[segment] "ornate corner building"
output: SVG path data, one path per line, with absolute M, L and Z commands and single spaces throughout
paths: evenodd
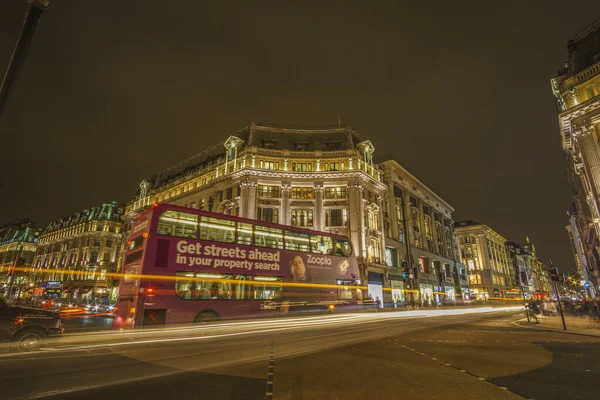
M 113 202 L 90 208 L 52 222 L 47 227 L 39 236 L 38 247 L 33 263 L 34 280 L 40 284 L 57 283 L 57 287 L 53 288 L 58 298 L 67 298 L 71 300 L 115 299 L 118 285 L 107 273 L 118 273 L 121 262 L 124 234 L 124 220 L 125 204 Z
M 434 292 L 454 301 L 455 293 L 463 292 L 457 269 L 456 245 L 451 217 L 452 208 L 391 158 L 376 161 L 374 157 L 375 148 L 369 140 L 362 140 L 352 128 L 346 126 L 324 127 L 290 127 L 251 123 L 218 145 L 209 148 L 169 168 L 159 171 L 149 179 L 141 182 L 138 194 L 127 206 L 126 220 L 130 220 L 141 211 L 153 204 L 165 202 L 198 209 L 346 235 L 351 239 L 361 266 L 361 281 L 369 283 L 370 293 L 390 302 L 394 300 L 389 289 L 382 294 L 382 288 L 404 289 L 409 275 L 415 284 L 414 289 L 424 288 L 422 300 L 432 303 Z
M 586 205 L 585 209 L 571 210 L 570 215 L 569 233 L 580 246 L 575 246 L 575 256 L 581 277 L 588 289 L 593 288 L 588 294 L 594 296 L 600 288 L 600 258 L 598 253 L 600 228 L 600 18 L 578 33 L 568 44 L 568 61 L 558 72 L 557 76 L 551 80 L 551 86 L 556 99 L 559 127 L 562 145 L 568 161 L 568 176 L 575 186 L 578 195 Z

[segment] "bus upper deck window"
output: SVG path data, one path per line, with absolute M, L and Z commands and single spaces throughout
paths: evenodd
M 198 225 L 198 216 L 193 214 L 179 212 L 171 210 L 166 210 L 159 218 L 157 229 L 157 233 L 161 235 L 191 238 L 195 239 L 197 235 Z
M 200 224 L 200 239 L 228 243 L 234 243 L 235 239 L 235 222 L 230 220 L 211 217 L 202 216 Z
M 248 223 L 237 222 L 237 243 L 245 245 L 253 245 L 253 224 Z
M 283 249 L 283 233 L 282 229 L 276 228 L 266 227 L 268 226 L 255 225 L 255 246 Z
M 291 250 L 304 252 L 308 252 L 310 247 L 309 244 L 309 236 L 307 233 L 303 233 L 287 230 L 285 232 L 285 250 Z
M 314 253 L 323 254 L 332 254 L 333 248 L 333 242 L 332 238 L 327 236 L 321 235 L 310 235 L 310 251 Z

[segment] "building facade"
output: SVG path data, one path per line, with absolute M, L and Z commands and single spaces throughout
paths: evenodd
M 32 267 L 38 244 L 38 237 L 41 231 L 36 226 L 34 222 L 26 218 L 11 221 L 1 226 L 0 227 L 0 283 L 2 286 L 1 291 L 8 297 L 12 299 L 22 299 L 30 296 L 33 289 L 33 285 L 29 285 L 33 282 Z
M 119 271 L 123 246 L 125 204 L 113 202 L 94 207 L 54 221 L 40 234 L 38 246 L 33 264 L 37 280 L 41 286 L 50 282 L 59 283 L 61 288 L 57 297 L 75 300 L 87 300 L 98 299 L 115 300 L 119 283 L 107 273 L 114 273 Z
M 533 291 L 537 293 L 548 295 L 552 293 L 552 289 L 548 271 L 549 267 L 538 257 L 534 244 L 530 242 L 529 238 L 527 236 L 526 242 L 523 246 L 529 257 L 533 274 L 532 278 L 533 286 Z
M 600 19 L 585 28 L 568 42 L 568 60 L 551 81 L 552 90 L 556 98 L 559 128 L 562 146 L 568 161 L 568 177 L 577 186 L 582 188 L 578 191 L 581 201 L 589 211 L 590 217 L 589 227 L 580 227 L 579 233 L 585 246 L 581 251 L 587 255 L 589 273 L 583 270 L 578 271 L 588 285 L 596 290 L 600 288 L 600 265 L 596 262 L 589 262 L 590 258 L 597 259 L 598 249 L 595 237 L 600 235 Z M 571 223 L 571 230 L 576 227 Z M 583 267 L 584 263 L 576 265 Z
M 506 292 L 515 287 L 515 276 L 512 264 L 509 260 L 505 246 L 506 239 L 485 224 L 473 221 L 461 221 L 455 223 L 455 228 L 458 238 L 462 262 L 467 267 L 471 298 L 479 300 L 486 300 L 493 297 L 505 297 Z
M 575 264 L 577 268 L 578 276 L 575 278 L 581 283 L 581 290 L 587 298 L 594 298 L 599 292 L 598 287 L 592 283 L 597 280 L 593 273 L 598 271 L 598 264 L 597 251 L 593 251 L 599 247 L 598 240 L 598 236 L 595 234 L 594 225 L 582 206 L 579 196 L 574 196 L 572 207 L 569 211 L 569 223 L 566 227 L 574 257 Z
M 535 291 L 533 280 L 534 273 L 530 255 L 524 247 L 517 243 L 509 241 L 505 243 L 507 254 L 509 261 L 512 265 L 514 276 L 515 288 L 520 290 L 527 295 Z
M 373 297 L 379 296 L 388 305 L 395 299 L 386 288 L 390 288 L 393 281 L 399 282 L 402 275 L 400 265 L 402 246 L 397 243 L 396 247 L 388 245 L 389 199 L 393 200 L 393 172 L 384 178 L 382 168 L 374 160 L 374 145 L 368 140 L 364 140 L 351 128 L 346 126 L 299 128 L 252 123 L 229 137 L 222 143 L 201 152 L 169 168 L 159 171 L 149 179 L 141 182 L 138 194 L 127 206 L 127 221 L 152 204 L 164 202 L 198 209 L 346 235 L 351 239 L 361 270 L 361 281 L 368 284 Z M 431 191 L 419 182 L 422 193 L 418 198 L 431 197 L 433 203 L 439 203 L 437 212 L 448 220 L 452 209 Z M 422 201 L 417 203 L 420 224 L 424 218 L 434 218 L 433 206 L 426 205 L 424 213 Z M 452 257 L 439 259 L 439 265 L 454 265 Z M 406 201 L 411 201 L 407 190 Z
M 461 300 L 468 295 L 468 284 L 465 266 L 460 261 L 452 216 L 454 209 L 433 191 L 426 186 L 391 157 L 385 157 L 377 160 L 387 186 L 384 217 L 386 251 L 385 262 L 388 267 L 387 283 L 391 288 L 418 289 L 421 303 L 455 302 L 457 298 Z M 398 268 L 401 274 L 396 273 L 392 268 Z

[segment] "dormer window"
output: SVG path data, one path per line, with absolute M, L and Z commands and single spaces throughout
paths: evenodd
M 329 150 L 336 150 L 340 149 L 341 145 L 341 141 L 328 141 L 330 142 L 326 142 L 326 149 Z
M 307 151 L 309 146 L 309 142 L 295 142 L 295 150 L 302 151 Z
M 265 139 L 264 141 L 263 139 L 263 147 L 267 149 L 274 149 L 277 142 L 276 140 L 269 140 Z

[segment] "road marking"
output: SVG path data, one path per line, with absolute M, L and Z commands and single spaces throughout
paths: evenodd
M 268 372 L 265 390 L 265 400 L 273 400 L 274 384 L 274 361 L 275 353 L 274 342 L 272 341 L 270 342 Z
M 487 383 L 496 387 L 502 390 L 510 391 L 512 393 L 522 398 L 522 396 L 517 393 L 511 391 L 506 387 L 500 386 L 488 380 L 484 377 L 477 376 L 477 375 L 466 370 L 456 367 L 451 364 L 442 362 L 437 358 L 424 353 L 418 352 L 417 353 L 438 363 L 455 369 L 460 372 L 467 374 L 475 378 L 480 381 Z M 405 346 L 409 350 L 415 351 L 417 350 Z

